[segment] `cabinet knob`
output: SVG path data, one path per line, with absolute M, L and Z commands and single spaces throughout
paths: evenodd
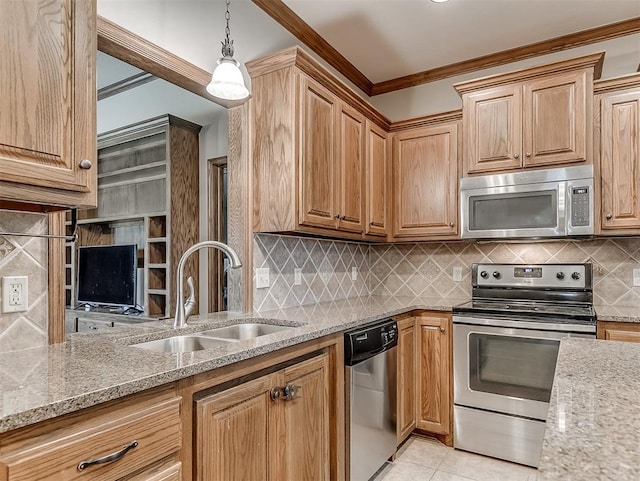
M 333 217 L 337 220 L 340 220 L 340 215 L 336 215 Z
M 81 169 L 87 170 L 91 168 L 92 167 L 92 163 L 90 160 L 86 159 L 82 159 L 78 164 Z
M 340 220 L 343 220 L 343 222 L 346 218 L 346 216 L 342 215 L 344 216 L 340 216 Z
M 444 327 L 440 327 L 440 331 L 441 333 L 445 333 L 446 329 Z
M 519 159 L 520 155 L 518 153 L 514 153 L 513 155 L 514 159 Z
M 284 400 L 293 400 L 301 397 L 300 392 L 301 386 L 290 384 L 285 386 L 281 389 L 284 395 Z
M 274 401 L 278 400 L 280 398 L 281 390 L 283 388 L 277 387 L 275 387 L 271 389 L 270 394 L 271 399 Z
M 606 218 L 607 220 L 611 220 L 612 218 L 612 214 L 608 213 L 610 214 L 606 214 Z
M 531 152 L 527 152 L 526 155 L 527 158 L 530 158 L 532 156 Z
M 449 225 L 450 227 L 454 227 L 455 225 L 455 223 L 454 222 L 450 222 Z
M 370 222 L 369 224 L 370 226 L 374 226 L 374 222 Z

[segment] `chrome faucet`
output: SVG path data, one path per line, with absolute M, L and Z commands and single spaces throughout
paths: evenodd
M 195 306 L 195 294 L 193 286 L 193 279 L 190 277 L 187 281 L 191 290 L 191 294 L 185 304 L 184 298 L 184 267 L 189 256 L 195 252 L 203 248 L 215 248 L 220 250 L 227 255 L 230 260 L 230 267 L 235 269 L 243 266 L 238 255 L 231 247 L 226 244 L 216 241 L 203 241 L 193 245 L 183 253 L 178 263 L 177 270 L 177 301 L 174 322 L 174 328 L 186 327 L 186 321 L 191 314 Z

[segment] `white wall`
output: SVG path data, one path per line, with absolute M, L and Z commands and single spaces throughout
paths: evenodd
M 208 160 L 227 155 L 228 142 L 227 111 L 223 110 L 216 117 L 212 123 L 204 126 L 201 131 L 199 140 L 200 146 L 199 182 L 200 202 L 199 208 L 200 216 L 199 229 L 200 227 L 200 240 L 208 240 L 208 199 L 210 194 L 208 191 Z M 208 278 L 207 274 L 208 264 L 208 254 L 206 250 L 202 250 L 200 254 L 199 265 L 199 303 L 200 313 L 204 313 L 208 312 Z

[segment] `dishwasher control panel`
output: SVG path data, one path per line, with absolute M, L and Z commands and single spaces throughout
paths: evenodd
M 345 364 L 349 366 L 372 357 L 396 346 L 397 345 L 398 333 L 397 323 L 392 320 L 387 320 L 370 325 L 364 326 L 352 331 L 345 333 Z

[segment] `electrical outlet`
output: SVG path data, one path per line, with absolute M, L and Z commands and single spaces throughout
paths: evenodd
M 269 268 L 256 268 L 256 289 L 266 288 L 270 287 L 270 272 Z
M 351 279 L 352 281 L 356 281 L 358 277 L 358 272 L 357 267 L 353 266 L 352 265 L 351 272 Z
M 294 268 L 294 283 L 293 285 L 297 286 L 302 284 L 302 268 Z
M 635 287 L 639 287 L 640 285 L 640 269 L 636 269 L 633 269 L 633 286 Z
M 458 267 L 460 266 L 456 267 L 453 267 L 452 278 L 453 276 L 453 281 L 458 282 L 462 281 L 462 267 Z
M 2 277 L 2 313 L 22 312 L 28 310 L 28 277 L 24 276 L 14 276 L 10 277 Z

